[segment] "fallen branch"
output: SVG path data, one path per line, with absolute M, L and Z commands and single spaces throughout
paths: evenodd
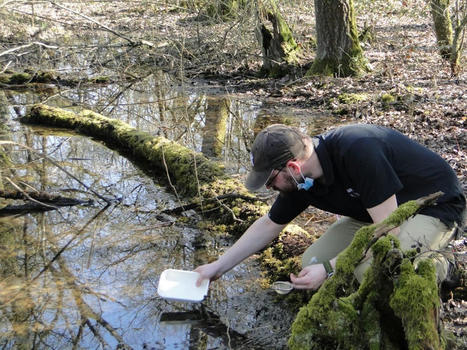
M 17 186 L 10 178 L 6 177 L 5 178 L 11 185 L 17 189 L 19 193 L 16 194 L 20 196 L 21 197 L 16 199 L 25 199 L 30 200 L 34 202 L 39 205 L 49 208 L 54 209 L 58 209 L 54 206 L 52 206 L 46 203 L 42 202 L 36 198 L 31 197 L 28 193 Z
M 82 200 L 73 198 L 65 197 L 58 195 L 50 194 L 45 192 L 33 191 L 31 190 L 27 191 L 23 190 L 19 191 L 8 191 L 0 190 L 0 197 L 7 199 L 25 200 L 29 200 L 33 199 L 39 202 L 38 204 L 46 206 L 48 204 L 52 204 L 55 206 L 66 206 L 87 203 L 92 203 L 92 200 Z
M 92 205 L 94 200 L 84 200 L 60 196 L 58 195 L 52 195 L 44 192 L 28 191 L 21 190 L 15 191 L 0 191 L 0 198 L 19 200 L 29 200 L 34 202 L 20 205 L 8 205 L 0 209 L 0 216 L 6 216 L 31 212 L 57 210 L 59 207 L 81 205 Z

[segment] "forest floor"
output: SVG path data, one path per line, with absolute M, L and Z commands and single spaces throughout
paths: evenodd
M 114 70 L 121 79 L 131 76 L 136 76 L 149 67 L 157 67 L 181 77 L 183 83 L 197 81 L 216 87 L 219 91 L 253 96 L 260 100 L 276 114 L 283 108 L 292 108 L 305 116 L 310 110 L 339 118 L 344 123 L 370 123 L 390 126 L 406 134 L 442 155 L 457 173 L 466 194 L 467 192 L 467 79 L 465 51 L 460 75 L 451 77 L 449 64 L 441 59 L 437 49 L 429 11 L 424 1 L 361 1 L 356 3 L 357 22 L 360 30 L 369 29 L 373 38 L 362 43 L 371 71 L 362 77 L 337 78 L 333 77 L 307 77 L 305 73 L 313 58 L 314 14 L 309 2 L 296 0 L 282 9 L 302 49 L 299 65 L 280 78 L 263 77 L 258 74 L 261 64 L 260 52 L 255 41 L 251 11 L 246 11 L 238 18 L 228 22 L 208 19 L 199 11 L 139 2 L 73 2 L 55 6 L 47 2 L 30 5 L 23 3 L 7 2 L 0 10 L 1 21 L 6 24 L 0 28 L 0 53 L 27 43 L 37 42 L 23 50 L 16 50 L 17 56 L 9 60 L 7 55 L 0 56 L 2 67 L 17 70 L 22 68 L 53 69 L 54 62 L 68 58 L 71 51 L 86 56 L 86 63 L 72 74 L 85 75 L 91 64 L 97 76 L 97 67 Z M 467 338 L 467 291 L 465 277 L 462 286 L 453 291 L 453 295 L 442 303 L 445 326 L 460 337 Z M 460 270 L 467 271 L 467 235 L 465 230 L 453 245 L 457 253 Z M 333 219 L 323 213 L 310 211 L 308 225 L 315 225 L 317 232 Z M 107 39 L 90 50 L 96 32 Z M 155 45 L 132 45 L 145 39 Z

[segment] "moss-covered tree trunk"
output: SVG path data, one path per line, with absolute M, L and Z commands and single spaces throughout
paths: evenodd
M 314 63 L 307 74 L 314 74 L 345 76 L 358 75 L 367 70 L 367 63 L 359 42 L 352 0 L 315 0 L 316 31 L 317 35 L 317 51 Z
M 464 47 L 464 36 L 463 34 L 467 25 L 467 11 L 463 18 L 456 21 L 456 23 L 454 31 L 454 35 L 452 40 L 450 61 L 451 65 L 451 74 L 454 76 L 459 75 L 460 69 L 461 69 L 460 62 L 462 54 L 462 51 Z
M 437 350 L 443 348 L 438 329 L 438 319 L 437 314 L 439 299 L 435 270 L 432 261 L 428 259 L 419 262 L 416 269 L 413 263 L 416 252 L 404 252 L 400 250 L 398 240 L 392 236 L 385 236 L 389 231 L 417 212 L 427 200 L 411 201 L 402 205 L 384 222 L 364 227 L 357 232 L 350 246 L 338 256 L 335 275 L 324 283 L 307 305 L 301 308 L 293 325 L 289 345 L 291 349 L 318 349 L 322 350 L 347 349 L 378 349 L 382 350 L 403 349 L 430 349 Z M 370 245 L 374 259 L 360 286 L 355 285 L 353 272 Z M 441 194 L 428 197 L 429 202 Z M 373 244 L 375 238 L 382 236 Z
M 239 235 L 256 219 L 265 213 L 269 206 L 250 195 L 240 180 L 231 178 L 226 175 L 222 164 L 208 159 L 201 154 L 190 150 L 177 143 L 162 137 L 155 137 L 148 133 L 138 130 L 119 120 L 109 118 L 89 110 L 85 110 L 78 114 L 61 109 L 38 104 L 32 107 L 30 112 L 23 118 L 23 122 L 67 128 L 84 135 L 93 137 L 104 142 L 108 146 L 118 150 L 124 155 L 136 162 L 144 169 L 148 170 L 170 189 L 190 200 L 192 205 L 196 205 L 204 214 L 206 218 L 213 218 L 218 225 L 226 225 L 226 230 L 234 236 Z
M 436 36 L 438 45 L 442 58 L 449 61 L 451 56 L 451 48 L 453 40 L 452 22 L 451 21 L 449 7 L 449 0 L 429 0 L 431 12 L 434 24 L 434 29 Z
M 257 20 L 256 35 L 261 48 L 263 61 L 262 69 L 265 74 L 269 74 L 275 76 L 282 74 L 288 68 L 285 66 L 296 64 L 298 60 L 297 55 L 300 50 L 293 36 L 292 31 L 279 11 L 276 0 L 257 0 Z

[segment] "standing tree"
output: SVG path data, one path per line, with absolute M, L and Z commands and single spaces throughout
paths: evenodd
M 458 75 L 460 68 L 460 60 L 464 42 L 463 40 L 465 29 L 467 25 L 467 6 L 462 6 L 458 2 L 454 8 L 454 16 L 451 17 L 450 6 L 449 0 L 429 0 L 437 42 L 440 51 L 441 57 L 450 63 L 452 75 Z M 451 19 L 452 17 L 454 20 L 454 25 Z
M 449 5 L 449 0 L 430 0 L 431 13 L 433 18 L 435 32 L 441 56 L 445 59 L 449 60 L 451 52 L 450 48 L 451 48 L 453 36 L 452 28 L 452 24 L 450 16 Z
M 317 54 L 312 66 L 307 74 L 318 74 L 344 76 L 358 75 L 368 70 L 367 63 L 359 42 L 354 13 L 352 0 L 315 0 L 316 31 L 317 33 Z

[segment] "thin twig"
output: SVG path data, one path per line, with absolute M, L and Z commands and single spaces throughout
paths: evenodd
M 0 53 L 0 56 L 2 56 L 13 53 L 13 52 L 26 48 L 36 45 L 51 49 L 57 49 L 60 47 L 56 46 L 49 45 L 36 41 L 29 44 L 22 45 L 5 51 Z
M 29 200 L 42 206 L 54 209 L 58 209 L 58 207 L 44 203 L 33 198 L 26 192 L 14 183 L 9 177 L 5 177 L 6 180 L 16 189 L 20 192 Z
M 163 148 L 162 150 L 162 158 L 163 162 L 166 172 L 167 177 L 169 184 L 173 190 L 181 206 L 183 207 L 183 205 L 176 189 L 174 185 L 172 184 L 169 171 L 168 168 L 165 158 L 165 153 Z

